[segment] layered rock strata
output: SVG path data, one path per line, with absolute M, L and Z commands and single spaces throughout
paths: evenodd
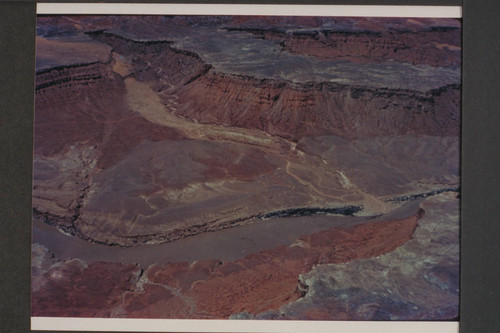
M 35 153 L 41 158 L 37 163 L 49 172 L 35 174 L 35 216 L 82 238 L 101 243 L 128 246 L 138 243 L 170 241 L 201 232 L 234 226 L 275 211 L 320 206 L 329 209 L 341 206 L 349 201 L 360 206 L 365 194 L 345 187 L 342 170 L 332 172 L 324 165 L 328 160 L 296 149 L 296 141 L 321 135 L 357 139 L 382 136 L 415 135 L 450 136 L 458 134 L 459 87 L 456 83 L 426 92 L 346 85 L 328 82 L 300 83 L 276 79 L 264 79 L 218 72 L 194 53 L 176 48 L 172 42 L 163 40 L 133 40 L 115 33 L 94 29 L 87 35 L 110 46 L 108 60 L 47 68 L 38 71 L 36 89 L 36 132 Z M 58 199 L 50 187 L 62 181 L 62 175 L 53 180 L 53 170 L 76 179 L 63 185 L 72 197 Z M 56 154 L 63 154 L 84 171 L 50 164 Z M 274 202 L 265 199 L 273 196 L 277 185 L 290 194 Z M 133 159 L 155 161 L 150 167 L 136 165 Z M 315 182 L 300 164 L 306 165 L 318 175 Z M 144 169 L 152 184 L 140 174 L 124 170 Z M 124 182 L 135 183 L 135 195 L 124 187 Z M 248 207 L 249 196 L 243 193 L 252 193 L 250 200 L 257 209 Z M 230 204 L 218 205 L 214 200 L 223 200 Z M 164 159 L 173 154 L 177 156 L 174 161 Z M 270 186 L 261 186 L 263 176 Z M 239 194 L 229 196 L 237 187 Z M 190 171 L 184 175 L 179 167 Z
M 137 60 L 136 72 L 129 74 L 141 80 L 150 81 L 155 90 L 160 93 L 164 104 L 178 115 L 204 123 L 210 123 L 247 128 L 255 128 L 274 135 L 278 135 L 297 140 L 304 136 L 333 135 L 351 138 L 408 134 L 448 136 L 458 134 L 459 122 L 460 84 L 449 84 L 423 92 L 406 90 L 347 85 L 332 82 L 316 82 L 298 83 L 274 79 L 260 79 L 243 75 L 227 74 L 214 71 L 196 54 L 172 48 L 168 41 L 133 41 L 111 33 L 93 32 L 94 37 L 109 44 L 118 53 L 135 55 L 139 53 L 144 60 Z
M 345 60 L 355 62 L 382 62 L 390 60 L 409 62 L 415 64 L 428 64 L 432 66 L 460 66 L 461 52 L 460 44 L 461 36 L 459 27 L 446 27 L 444 28 L 432 28 L 424 32 L 411 32 L 403 30 L 386 32 L 377 32 L 367 30 L 355 31 L 322 30 L 296 31 L 286 32 L 263 30 L 249 30 L 253 33 L 265 39 L 277 41 L 287 51 L 300 54 L 305 54 L 326 60 L 330 59 Z
M 391 320 L 454 319 L 458 309 L 458 241 L 455 191 L 459 191 L 460 63 L 460 24 L 457 20 L 251 17 L 195 17 L 60 16 L 38 18 L 33 205 L 34 218 L 41 226 L 33 247 L 33 316 L 176 318 L 341 319 Z M 200 255 L 186 247 L 204 237 L 197 245 L 220 244 L 223 249 L 241 251 L 222 261 L 212 250 Z M 140 264 L 124 259 L 122 250 L 138 250 L 138 256 L 176 243 L 167 259 L 152 254 Z M 66 253 L 58 247 L 59 258 L 50 233 L 59 231 L 77 240 Z M 240 238 L 240 247 L 223 240 L 233 234 Z M 291 231 L 276 232 L 277 224 L 286 221 Z M 263 234 L 276 237 L 276 243 L 256 240 Z M 429 213 L 417 212 L 418 199 Z M 186 257 L 174 254 L 184 250 Z

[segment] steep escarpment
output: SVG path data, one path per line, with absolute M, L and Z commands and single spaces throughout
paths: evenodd
M 297 140 L 304 136 L 335 135 L 351 138 L 408 134 L 443 136 L 457 135 L 459 131 L 459 119 L 460 87 L 459 83 L 445 85 L 422 92 L 409 90 L 342 84 L 334 82 L 294 82 L 272 78 L 261 78 L 244 75 L 218 72 L 194 53 L 175 49 L 166 41 L 135 41 L 112 33 L 92 32 L 93 37 L 109 44 L 118 55 L 134 59 L 130 75 L 142 81 L 149 81 L 154 90 L 159 92 L 164 104 L 176 114 L 197 122 L 258 129 L 273 134 Z
M 157 90 L 169 89 L 173 86 L 183 85 L 193 81 L 208 71 L 211 66 L 204 63 L 196 53 L 176 48 L 172 46 L 173 42 L 161 40 L 135 40 L 110 32 L 99 30 L 86 33 L 96 40 L 103 42 L 111 46 L 115 54 L 115 61 L 119 61 L 126 57 L 129 61 L 131 70 L 129 75 L 143 81 L 153 81 Z
M 165 105 L 177 114 L 202 123 L 211 123 L 248 128 L 254 128 L 296 140 L 305 135 L 320 135 L 331 134 L 351 138 L 407 134 L 420 135 L 457 135 L 459 127 L 458 106 L 460 102 L 460 86 L 458 82 L 420 91 L 343 84 L 323 81 L 302 83 L 273 78 L 261 78 L 244 75 L 219 72 L 203 61 L 197 53 L 177 49 L 171 46 L 172 42 L 155 40 L 133 40 L 111 33 L 99 31 L 90 33 L 93 38 L 108 43 L 120 57 L 129 58 L 134 69 L 127 74 L 143 81 L 149 81 L 154 90 L 160 92 Z
M 225 125 L 259 129 L 269 133 L 297 140 L 304 136 L 335 135 L 347 138 L 355 138 L 377 136 L 390 136 L 406 134 L 444 136 L 457 135 L 459 131 L 459 117 L 460 89 L 459 85 L 450 85 L 423 93 L 413 91 L 392 89 L 376 89 L 368 87 L 350 86 L 326 82 L 313 82 L 298 84 L 276 80 L 261 79 L 210 72 L 181 90 L 178 102 L 186 105 L 181 109 L 177 107 L 179 114 L 203 123 L 220 123 Z

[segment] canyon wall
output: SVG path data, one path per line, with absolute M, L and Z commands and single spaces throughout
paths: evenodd
M 37 25 L 37 68 L 35 88 L 33 214 L 36 225 L 33 246 L 33 316 L 162 318 L 224 318 L 358 320 L 449 320 L 458 316 L 458 214 L 460 126 L 460 20 L 445 19 L 214 16 L 40 16 Z M 231 251 L 230 259 L 221 260 L 223 251 Z

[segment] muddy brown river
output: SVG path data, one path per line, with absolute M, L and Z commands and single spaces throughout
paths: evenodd
M 369 221 L 383 221 L 408 217 L 416 213 L 423 198 L 409 202 L 389 213 L 378 217 L 322 216 L 275 218 L 264 220 L 257 220 L 245 225 L 228 229 L 204 233 L 171 242 L 154 245 L 141 245 L 127 248 L 121 247 L 113 247 L 91 243 L 76 237 L 64 234 L 54 227 L 37 220 L 33 220 L 33 242 L 43 245 L 58 258 L 65 260 L 72 258 L 78 258 L 88 262 L 93 261 L 119 262 L 129 264 L 138 264 L 144 268 L 155 263 L 180 262 L 190 262 L 203 259 L 219 259 L 223 261 L 233 261 L 252 253 L 282 245 L 290 245 L 302 235 L 314 233 L 333 227 L 345 227 L 357 225 Z

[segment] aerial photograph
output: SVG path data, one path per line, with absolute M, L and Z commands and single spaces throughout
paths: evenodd
M 37 16 L 34 130 L 31 308 L 32 317 L 186 319 L 366 321 L 458 321 L 459 312 L 459 245 L 461 86 L 461 20 L 448 18 L 414 18 L 218 15 L 41 15 Z

